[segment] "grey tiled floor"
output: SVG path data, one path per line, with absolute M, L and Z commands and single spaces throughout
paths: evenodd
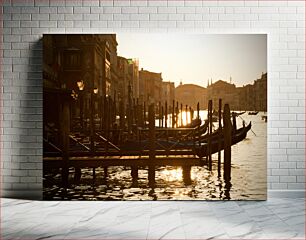
M 255 239 L 305 239 L 305 199 L 281 199 L 273 198 L 267 201 L 231 201 L 227 202 L 187 201 L 131 202 L 54 202 L 7 199 L 1 198 L 1 223 L 3 239 L 134 239 Z

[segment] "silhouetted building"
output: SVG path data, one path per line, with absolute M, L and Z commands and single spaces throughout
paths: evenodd
M 262 111 L 267 111 L 267 73 L 263 74 L 262 74 L 261 78 L 254 81 L 254 84 L 249 84 L 245 86 L 244 85 L 239 93 L 239 106 L 241 110 Z
M 105 42 L 107 47 L 108 47 L 110 55 L 110 72 L 111 70 L 110 84 L 108 94 L 113 97 L 117 94 L 118 84 L 118 70 L 117 65 L 118 67 L 117 60 L 117 48 L 118 44 L 116 40 L 116 35 L 114 34 L 101 34 L 103 35 L 99 35 L 102 40 L 103 38 Z
M 223 104 L 229 104 L 231 109 L 237 109 L 239 104 L 238 100 L 239 100 L 237 93 L 235 84 L 229 83 L 225 81 L 221 80 L 218 80 L 217 82 L 210 84 L 207 88 L 207 96 L 208 100 L 212 100 L 213 102 L 213 109 L 218 109 L 219 100 L 221 97 Z
M 138 97 L 139 99 L 139 61 L 136 59 L 130 59 L 132 58 L 128 59 L 128 72 L 130 76 L 131 80 L 131 89 L 133 98 L 137 99 Z
M 140 89 L 140 98 L 148 103 L 156 103 L 160 101 L 162 96 L 162 74 L 160 73 L 151 72 L 146 70 L 141 69 L 139 72 L 139 79 L 140 85 L 139 83 Z
M 175 97 L 178 102 L 191 107 L 195 110 L 197 106 L 198 101 L 200 104 L 200 108 L 202 109 L 206 109 L 207 107 L 207 96 L 206 98 L 207 93 L 207 89 L 203 87 L 193 84 L 182 84 L 182 83 L 177 87 L 175 89 Z
M 78 89 L 77 82 L 82 80 L 84 84 L 84 91 L 91 92 L 94 88 L 98 88 L 98 95 L 111 94 L 111 84 L 113 83 L 113 89 L 116 89 L 116 67 L 117 49 L 116 34 L 72 34 L 70 35 L 44 35 L 44 45 L 43 49 L 44 59 L 44 68 L 45 76 L 56 76 L 56 78 L 44 78 L 45 86 L 55 86 L 77 91 Z M 52 68 L 53 74 L 49 73 Z
M 128 90 L 129 86 L 132 86 L 132 77 L 129 70 L 130 66 L 129 64 L 129 60 L 123 57 L 119 56 L 118 57 L 118 62 L 117 60 L 118 65 L 117 70 L 118 68 L 118 86 L 117 90 L 118 92 L 118 96 L 119 100 L 121 99 L 125 103 L 129 102 L 128 101 Z
M 170 103 L 174 100 L 175 100 L 175 87 L 174 82 L 170 82 L 170 81 L 168 82 L 162 82 L 161 96 L 161 100 L 160 101 L 164 104 L 166 100 L 169 104 Z
M 256 110 L 265 111 L 267 111 L 267 73 L 263 74 L 262 74 L 261 78 L 254 81 L 255 99 L 255 106 Z
M 242 90 L 240 91 L 239 98 L 240 106 L 240 110 L 247 110 L 252 111 L 256 110 L 255 103 L 255 92 L 254 85 L 249 84 L 247 85 L 242 87 Z
M 117 79 L 116 75 L 117 43 L 115 34 L 74 34 L 64 35 L 60 34 L 52 35 L 46 34 L 43 39 L 43 45 L 44 93 L 46 88 L 58 91 L 58 89 L 75 92 L 75 95 L 82 95 L 84 117 L 88 117 L 90 112 L 91 107 L 90 103 L 91 95 L 95 93 L 95 97 L 107 95 L 113 95 L 116 88 Z M 78 116 L 79 106 L 75 100 L 71 104 L 71 117 Z M 43 97 L 46 104 L 52 104 L 52 95 L 50 94 Z M 50 114 L 46 111 L 54 111 L 50 107 L 43 112 L 46 115 Z M 96 110 L 98 107 L 98 100 L 93 104 Z M 82 90 L 80 90 L 79 83 L 82 83 Z

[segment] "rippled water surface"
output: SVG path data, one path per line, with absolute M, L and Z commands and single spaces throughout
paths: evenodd
M 267 124 L 261 119 L 263 114 L 261 111 L 258 115 L 248 115 L 246 113 L 237 118 L 237 127 L 242 127 L 242 118 L 247 123 L 252 120 L 252 130 L 248 132 L 247 138 L 236 145 L 232 146 L 232 159 L 231 180 L 230 184 L 225 184 L 222 177 L 218 178 L 217 165 L 217 154 L 213 154 L 213 171 L 208 171 L 207 166 L 199 166 L 191 168 L 191 185 L 186 185 L 183 180 L 182 167 L 161 167 L 156 170 L 156 184 L 154 189 L 148 187 L 148 173 L 147 169 L 139 169 L 138 187 L 132 185 L 131 170 L 127 167 L 110 167 L 108 170 L 108 177 L 106 182 L 104 179 L 104 173 L 102 168 L 97 168 L 95 185 L 92 184 L 92 169 L 82 169 L 82 174 L 81 183 L 77 185 L 72 184 L 66 193 L 56 185 L 60 180 L 60 174 L 55 178 L 55 182 L 53 186 L 44 189 L 44 199 L 51 199 L 90 200 L 191 200 L 220 200 L 224 199 L 243 200 L 264 200 L 266 197 L 267 179 L 266 175 L 267 161 Z M 201 112 L 201 119 L 205 118 L 206 112 Z M 223 161 L 223 151 L 221 160 Z

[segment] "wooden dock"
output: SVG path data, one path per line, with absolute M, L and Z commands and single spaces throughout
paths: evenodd
M 80 115 L 77 119 L 82 122 L 77 123 L 71 117 L 71 104 L 69 100 L 69 94 L 56 93 L 57 97 L 61 99 L 59 116 L 58 129 L 52 129 L 48 132 L 44 132 L 44 143 L 49 147 L 44 149 L 43 166 L 45 172 L 54 169 L 61 169 L 63 188 L 68 188 L 69 168 L 75 168 L 75 175 L 80 178 L 81 168 L 93 168 L 93 179 L 95 179 L 95 168 L 103 167 L 106 177 L 108 167 L 115 166 L 131 167 L 131 176 L 135 182 L 138 177 L 138 168 L 148 168 L 149 185 L 154 187 L 156 166 L 179 166 L 183 168 L 183 176 L 186 181 L 190 182 L 191 166 L 202 166 L 207 164 L 210 171 L 212 170 L 212 161 L 210 149 L 212 130 L 212 101 L 209 101 L 208 110 L 208 155 L 200 158 L 195 154 L 196 138 L 200 137 L 199 126 L 193 126 L 193 119 L 201 123 L 199 113 L 200 109 L 198 103 L 196 120 L 194 117 L 194 110 L 186 105 L 186 125 L 182 126 L 182 118 L 183 104 L 181 104 L 181 113 L 179 109 L 179 103 L 172 102 L 172 108 L 166 101 L 164 106 L 160 103 L 156 105 L 147 103 L 139 104 L 138 100 L 130 99 L 125 107 L 122 102 L 103 97 L 99 99 L 90 93 L 90 103 L 89 116 L 84 116 L 84 104 L 80 102 Z M 147 140 L 147 149 L 133 149 L 128 151 L 120 149 L 120 143 L 129 140 L 136 142 Z M 227 139 L 230 139 L 231 131 L 230 116 L 227 110 L 227 114 L 222 117 L 226 119 Z M 187 140 L 194 143 L 185 149 L 179 149 L 175 147 L 179 142 Z M 159 139 L 173 143 L 161 150 L 157 148 L 160 144 Z M 226 178 L 230 180 L 230 164 L 223 169 L 227 169 Z M 95 101 L 99 102 L 100 110 L 97 115 L 95 111 Z M 219 161 L 218 166 L 218 172 L 220 172 L 221 165 Z M 230 142 L 225 146 L 229 146 L 226 151 L 230 151 Z M 221 103 L 218 110 L 221 114 Z M 187 123 L 187 112 L 190 117 Z M 158 128 L 156 124 L 156 116 L 158 120 Z M 170 115 L 171 123 L 167 121 Z M 117 116 L 119 116 L 119 122 L 117 122 Z
M 87 167 L 89 168 L 106 167 L 115 166 L 138 167 L 146 167 L 152 164 L 148 155 L 143 156 L 92 156 L 74 157 L 70 157 L 68 161 L 68 167 L 72 167 L 83 168 Z M 171 155 L 167 156 L 156 156 L 154 160 L 153 165 L 158 166 L 202 166 L 206 163 L 204 160 L 196 156 L 192 155 Z M 62 157 L 44 157 L 44 167 L 51 168 L 62 168 L 63 159 Z

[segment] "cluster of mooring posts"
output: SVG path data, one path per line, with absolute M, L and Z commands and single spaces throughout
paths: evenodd
M 170 104 L 167 102 L 154 104 L 140 103 L 138 99 L 130 98 L 127 104 L 117 98 L 105 97 L 99 97 L 93 94 L 88 98 L 79 94 L 77 98 L 72 100 L 69 92 L 57 94 L 60 99 L 59 125 L 57 131 L 48 125 L 48 131 L 44 130 L 44 170 L 55 169 L 61 169 L 62 185 L 65 189 L 69 187 L 69 168 L 75 168 L 74 181 L 78 182 L 81 177 L 81 168 L 92 168 L 92 178 L 94 183 L 96 179 L 96 167 L 104 167 L 104 178 L 107 179 L 108 167 L 113 166 L 121 166 L 130 167 L 133 184 L 137 186 L 138 170 L 142 168 L 148 169 L 149 187 L 155 187 L 155 171 L 158 166 L 180 166 L 183 170 L 183 179 L 186 184 L 191 184 L 191 167 L 207 165 L 209 171 L 212 171 L 212 154 L 211 147 L 213 134 L 215 140 L 217 133 L 218 145 L 218 176 L 221 177 L 221 150 L 224 150 L 224 160 L 223 175 L 225 182 L 229 182 L 231 177 L 231 148 L 232 130 L 236 123 L 235 116 L 231 114 L 229 105 L 225 104 L 222 112 L 222 100 L 219 98 L 218 115 L 218 129 L 213 132 L 213 110 L 212 99 L 208 103 L 208 115 L 205 121 L 200 119 L 200 104 L 197 104 L 197 113 L 194 117 L 194 110 L 190 107 L 174 101 Z M 202 147 L 202 137 L 207 147 L 206 156 L 198 155 L 196 150 Z M 57 141 L 53 141 L 52 133 L 57 132 Z M 88 111 L 84 110 L 84 106 L 89 106 Z M 233 124 L 231 118 L 233 116 Z

